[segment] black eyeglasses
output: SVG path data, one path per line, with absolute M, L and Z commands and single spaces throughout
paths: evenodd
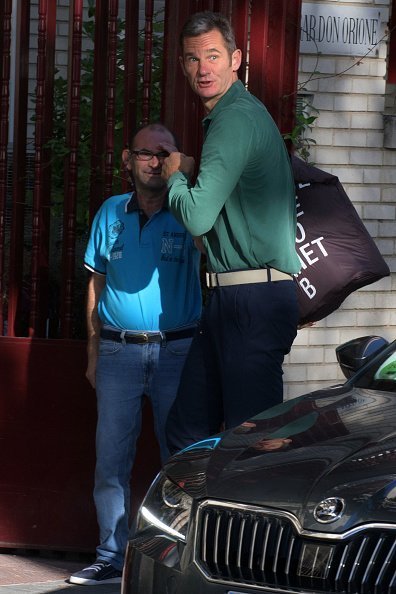
M 131 153 L 135 155 L 138 160 L 145 161 L 149 161 L 155 157 L 160 161 L 164 159 L 169 156 L 169 152 L 165 151 L 161 151 L 156 153 L 152 153 L 154 152 L 147 150 L 144 149 L 140 150 L 132 150 Z

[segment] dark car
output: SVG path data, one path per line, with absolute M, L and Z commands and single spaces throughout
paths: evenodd
M 136 528 L 129 541 L 124 568 L 122 594 L 207 594 L 300 593 L 396 594 L 396 341 L 390 343 L 378 337 L 362 337 L 337 348 L 337 358 L 347 378 L 345 383 L 299 397 L 267 410 L 238 427 L 193 445 L 171 458 L 152 484 L 139 511 Z

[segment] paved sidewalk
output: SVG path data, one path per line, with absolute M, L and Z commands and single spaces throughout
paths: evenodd
M 72 573 L 84 568 L 94 560 L 94 556 L 70 553 L 56 553 L 49 551 L 14 550 L 0 549 L 0 594 L 120 594 L 120 584 L 106 584 L 91 586 L 83 586 L 70 584 L 66 581 Z

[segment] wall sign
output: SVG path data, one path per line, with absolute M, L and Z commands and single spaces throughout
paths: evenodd
M 302 7 L 300 49 L 300 53 L 339 54 L 344 55 L 359 56 L 364 55 L 372 48 L 376 46 L 369 56 L 374 57 L 378 56 L 379 47 L 375 45 L 381 40 L 385 32 L 385 17 L 379 9 L 362 6 L 349 6 L 318 2 L 313 3 L 303 2 Z

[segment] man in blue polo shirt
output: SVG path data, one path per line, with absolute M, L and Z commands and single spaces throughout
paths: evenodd
M 143 395 L 147 395 L 152 405 L 156 433 L 163 462 L 169 456 L 165 436 L 165 421 L 176 394 L 181 372 L 201 310 L 201 297 L 199 273 L 199 253 L 190 234 L 176 220 L 167 208 L 167 186 L 161 175 L 163 159 L 170 154 L 162 146 L 176 144 L 173 135 L 162 124 L 151 124 L 139 130 L 132 142 L 132 149 L 123 151 L 123 161 L 132 176 L 135 192 L 109 198 L 103 204 L 94 218 L 84 264 L 92 273 L 89 283 L 87 305 L 88 357 L 87 378 L 96 390 L 98 415 L 96 442 L 97 457 L 94 494 L 100 537 L 95 564 L 70 576 L 70 583 L 89 585 L 120 582 L 128 531 L 130 492 L 129 486 L 137 439 L 141 428 L 141 407 Z

